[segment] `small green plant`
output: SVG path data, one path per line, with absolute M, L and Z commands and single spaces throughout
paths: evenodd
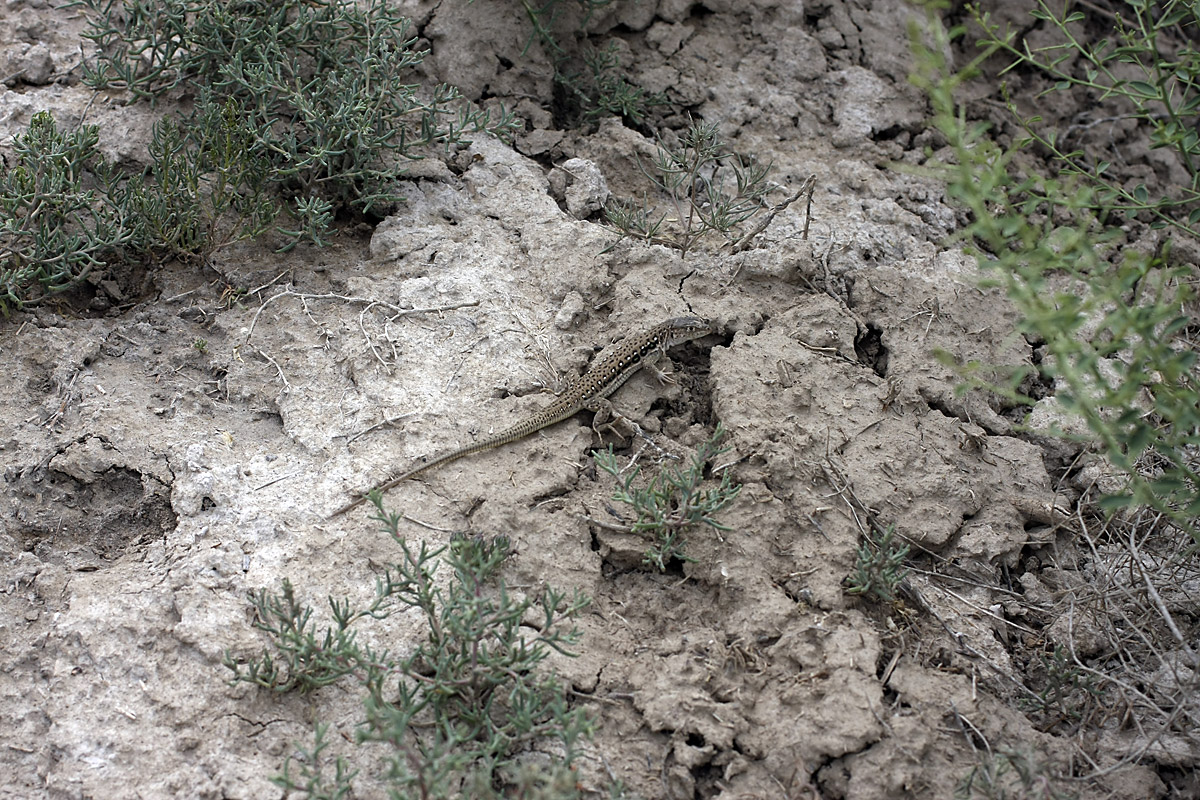
M 622 72 L 619 52 L 615 42 L 611 42 L 605 49 L 592 48 L 585 50 L 581 56 L 585 69 L 580 72 L 561 73 L 561 82 L 570 89 L 579 100 L 585 121 L 608 115 L 618 115 L 635 127 L 643 124 L 650 108 L 668 104 L 666 98 L 661 94 L 648 91 L 629 82 Z
M 1068 800 L 1076 796 L 1055 786 L 1057 781 L 1047 764 L 1035 755 L 1014 750 L 1000 750 L 995 753 L 988 752 L 980 757 L 980 762 L 967 773 L 957 787 L 956 796 L 962 800 L 973 800 L 978 797 L 987 800 Z
M 435 798 L 460 796 L 501 797 L 505 785 L 570 786 L 571 792 L 556 794 L 547 789 L 543 797 L 578 797 L 573 781 L 567 781 L 579 742 L 590 734 L 590 723 L 582 710 L 569 708 L 563 686 L 538 668 L 551 650 L 567 654 L 580 634 L 563 626 L 589 604 L 587 598 L 546 588 L 536 597 L 515 598 L 497 572 L 510 551 L 508 540 L 455 539 L 447 548 L 412 547 L 398 532 L 399 516 L 384 511 L 378 494 L 373 495 L 379 519 L 400 548 L 401 561 L 386 568 L 376 584 L 374 601 L 356 610 L 347 599 L 328 598 L 331 626 L 318 623 L 314 609 L 298 600 L 291 582 L 285 580 L 279 593 L 261 590 L 250 594 L 258 628 L 270 634 L 273 650 L 242 662 L 227 653 L 225 661 L 235 680 L 277 691 L 311 691 L 341 680 L 351 680 L 363 694 L 364 716 L 355 733 L 356 743 L 377 743 L 387 748 L 386 763 L 380 773 L 363 777 L 352 756 L 332 756 L 327 725 L 316 725 L 313 743 L 286 761 L 277 784 L 312 797 L 342 797 L 353 791 L 355 779 L 382 782 L 393 796 Z M 369 646 L 358 635 L 357 626 L 410 610 L 423 616 L 427 630 L 424 640 L 401 656 Z M 562 756 L 533 775 L 518 759 L 533 743 L 556 741 Z M 444 561 L 453 573 L 448 582 L 435 581 L 435 571 Z
M 1087 161 L 1081 152 L 1058 153 L 1053 159 L 1063 178 L 1047 178 L 1018 168 L 1015 157 L 1028 138 L 1005 150 L 988 138 L 985 127 L 967 123 L 954 98 L 955 91 L 999 45 L 993 43 L 959 73 L 949 72 L 943 53 L 962 28 L 947 32 L 936 19 L 930 22 L 931 46 L 913 34 L 919 66 L 912 80 L 930 95 L 935 125 L 948 141 L 955 163 L 930 165 L 930 172 L 946 180 L 948 195 L 971 214 L 960 236 L 995 283 L 1003 286 L 1023 316 L 1020 328 L 1028 340 L 1045 346 L 1040 364 L 1010 367 L 1007 382 L 986 378 L 984 364 L 959 364 L 971 387 L 988 388 L 1024 406 L 1036 402 L 1023 389 L 1034 376 L 1053 388 L 1057 403 L 1087 424 L 1093 443 L 1128 477 L 1125 490 L 1100 499 L 1101 507 L 1110 511 L 1144 506 L 1156 510 L 1200 543 L 1200 469 L 1194 456 L 1200 444 L 1200 383 L 1196 374 L 1197 355 L 1187 336 L 1195 323 L 1188 313 L 1200 275 L 1193 264 L 1171 264 L 1169 240 L 1157 253 L 1110 246 L 1119 231 L 1104 222 L 1127 211 L 1145 214 L 1150 223 L 1187 227 L 1200 217 L 1200 196 L 1186 186 L 1179 199 L 1149 198 L 1146 188 L 1132 190 L 1137 209 L 1104 185 L 1106 170 L 1095 169 L 1096 180 L 1086 180 L 1068 164 Z M 1174 104 L 1169 116 L 1197 124 L 1196 83 L 1162 97 Z M 1132 50 L 1125 46 L 1109 54 L 1115 59 L 1152 57 L 1154 41 L 1144 39 Z M 1156 134 L 1162 142 L 1176 141 L 1186 164 L 1195 141 L 1186 136 L 1174 137 L 1172 127 Z M 1123 35 L 1136 37 L 1136 28 L 1122 26 Z M 1132 84 L 1120 84 L 1129 93 L 1143 90 Z M 1167 8 L 1174 17 L 1180 6 L 1172 3 Z
M 847 593 L 862 596 L 881 603 L 892 604 L 896 602 L 900 585 L 908 573 L 902 565 L 909 552 L 909 547 L 896 541 L 894 526 L 890 526 L 880 534 L 877 542 L 866 536 L 858 548 L 854 573 L 848 577 L 845 584 Z
M 196 338 L 193 342 L 193 347 L 197 352 L 202 354 L 207 352 L 208 346 L 207 340 L 202 338 Z
M 705 469 L 716 457 L 729 449 L 717 446 L 725 432 L 719 425 L 712 437 L 698 448 L 688 468 L 665 467 L 643 488 L 633 487 L 641 469 L 626 473 L 621 469 L 611 448 L 593 453 L 596 464 L 617 479 L 621 485 L 613 498 L 631 507 L 636 515 L 636 520 L 620 528 L 632 533 L 653 535 L 654 543 L 645 551 L 643 563 L 664 572 L 671 560 L 692 561 L 687 555 L 685 533 L 696 524 L 705 524 L 719 531 L 730 530 L 715 519 L 715 515 L 731 503 L 739 495 L 741 484 L 734 485 L 728 471 L 722 471 L 720 483 L 715 487 L 702 490 Z
M 660 139 L 650 172 L 643 167 L 643 173 L 665 197 L 670 210 L 656 214 L 650 211 L 645 202 L 613 201 L 606 210 L 607 218 L 624 236 L 677 248 L 683 256 L 704 236 L 714 232 L 731 244 L 739 239 L 739 226 L 766 208 L 766 196 L 772 187 L 766 179 L 771 166 L 727 151 L 715 123 L 693 121 L 673 148 Z
M 616 43 L 610 41 L 607 47 L 600 49 L 586 45 L 576 54 L 563 45 L 556 31 L 565 22 L 570 23 L 580 37 L 586 37 L 586 29 L 593 13 L 610 4 L 612 0 L 546 0 L 540 6 L 529 0 L 521 0 L 532 29 L 525 50 L 536 40 L 540 42 L 554 65 L 554 81 L 578 102 L 583 119 L 590 120 L 609 114 L 618 115 L 633 126 L 641 125 L 651 107 L 667 104 L 666 96 L 648 91 L 629 82 L 623 73 Z
M 1080 668 L 1063 646 L 1055 644 L 1051 655 L 1039 655 L 1041 670 L 1044 674 L 1043 688 L 1032 696 L 1023 696 L 1020 701 L 1025 708 L 1045 717 L 1042 729 L 1049 729 L 1061 722 L 1076 723 L 1083 720 L 1101 697 L 1095 678 Z
M 140 225 L 119 184 L 117 173 L 98 152 L 98 128 L 84 125 L 72 133 L 61 133 L 49 112 L 34 114 L 28 131 L 13 140 L 17 163 L 0 175 L 0 310 L 4 313 L 78 284 L 93 270 L 121 256 L 126 248 L 135 247 L 141 238 Z

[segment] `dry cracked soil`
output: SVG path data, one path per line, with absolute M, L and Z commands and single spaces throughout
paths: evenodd
M 936 180 L 902 170 L 938 147 L 924 98 L 908 84 L 907 26 L 922 13 L 897 0 L 618 1 L 589 23 L 596 41 L 618 40 L 631 79 L 672 101 L 661 128 L 680 130 L 687 116 L 716 123 L 732 149 L 771 161 L 775 203 L 815 175 L 810 217 L 802 200 L 787 208 L 741 253 L 707 240 L 686 253 L 621 239 L 595 212 L 606 196 L 641 196 L 652 139 L 612 117 L 572 130 L 554 126 L 551 71 L 515 2 L 397 1 L 429 52 L 421 78 L 458 85 L 473 102 L 508 101 L 527 124 L 511 143 L 483 136 L 449 157 L 415 164 L 402 206 L 377 224 L 342 227 L 329 245 L 278 253 L 266 242 L 223 249 L 206 265 L 168 262 L 131 278 L 95 282 L 84 302 L 49 302 L 0 322 L 3 489 L 0 530 L 0 798 L 262 798 L 282 795 L 270 779 L 319 717 L 350 737 L 360 700 L 342 688 L 281 696 L 230 681 L 223 657 L 262 651 L 246 593 L 290 580 L 304 599 L 366 598 L 397 547 L 362 510 L 326 519 L 350 495 L 425 457 L 489 433 L 546 405 L 549 391 L 624 336 L 670 317 L 695 314 L 713 322 L 713 334 L 671 350 L 672 384 L 639 372 L 612 399 L 644 436 L 618 439 L 583 413 L 517 443 L 456 462 L 388 493 L 408 538 L 443 545 L 454 531 L 513 540 L 505 580 L 530 592 L 549 585 L 589 595 L 577 657 L 549 662 L 596 719 L 596 736 L 580 758 L 579 785 L 598 792 L 615 777 L 642 798 L 950 798 L 984 749 L 1025 748 L 1059 772 L 1079 771 L 1076 739 L 1034 721 L 1018 701 L 1028 652 L 1080 634 L 1020 611 L 1079 578 L 1087 558 L 1062 522 L 1080 495 L 1061 467 L 1077 454 L 1017 427 L 1023 416 L 992 395 L 956 393 L 957 377 L 936 353 L 1001 365 L 1030 362 L 1034 347 L 1014 330 L 1018 315 L 999 290 L 981 288 L 976 263 L 946 238 L 963 221 Z M 83 86 L 79 62 L 89 54 L 79 10 L 39 0 L 7 0 L 0 11 L 0 148 L 46 109 L 63 125 L 98 124 L 104 154 L 124 165 L 144 164 L 151 125 L 165 110 Z M 718 529 L 690 531 L 687 555 L 662 573 L 639 564 L 645 540 L 605 527 L 615 483 L 589 456 L 606 444 L 647 472 L 688 457 L 721 423 L 728 435 L 720 463 L 743 488 Z M 869 525 L 891 526 L 912 548 L 909 598 L 887 606 L 845 592 Z M 1079 797 L 1157 797 L 1166 791 L 1162 768 L 1191 771 L 1198 753 L 1184 741 L 1069 790 Z M 1119 762 L 1136 744 L 1137 730 L 1096 727 L 1092 769 Z M 424 634 L 413 617 L 397 617 L 368 634 L 395 650 Z

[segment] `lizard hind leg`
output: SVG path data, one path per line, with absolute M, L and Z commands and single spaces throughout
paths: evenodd
M 617 411 L 609 399 L 600 399 L 589 405 L 588 410 L 593 411 L 592 428 L 597 436 L 603 439 L 604 433 L 608 432 L 618 437 L 623 442 L 637 436 L 644 436 L 640 425 L 632 419 Z
M 609 432 L 621 440 L 623 448 L 627 441 L 632 448 L 634 441 L 640 439 L 642 443 L 631 458 L 630 463 L 636 463 L 648 448 L 654 452 L 658 460 L 673 459 L 677 458 L 655 442 L 654 438 L 645 432 L 640 424 L 616 410 L 608 400 L 602 400 L 596 404 L 593 418 L 592 427 L 597 436 L 603 439 L 604 432 Z

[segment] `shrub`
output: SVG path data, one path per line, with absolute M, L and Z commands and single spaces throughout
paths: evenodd
M 49 112 L 35 113 L 28 131 L 15 139 L 16 164 L 0 175 L 0 311 L 7 312 L 76 284 L 141 240 L 140 225 L 114 170 L 97 151 L 98 128 L 84 125 L 71 134 L 61 133 Z
M 426 93 L 416 82 L 415 69 L 427 53 L 416 48 L 407 20 L 391 10 L 385 0 L 320 0 L 271 3 L 206 0 L 124 0 L 76 0 L 89 14 L 88 38 L 100 48 L 96 60 L 85 63 L 85 83 L 97 88 L 116 88 L 153 101 L 174 90 L 196 91 L 195 111 L 174 130 L 161 130 L 153 170 L 162 201 L 185 209 L 198 198 L 211 207 L 167 234 L 170 247 L 212 239 L 192 235 L 230 213 L 245 236 L 258 234 L 280 211 L 265 208 L 269 189 L 280 192 L 294 225 L 279 229 L 291 242 L 319 239 L 339 208 L 380 216 L 403 199 L 397 184 L 409 160 L 423 157 L 431 146 L 448 147 L 465 142 L 469 132 L 504 132 L 514 128 L 515 120 L 503 111 L 494 122 L 489 113 L 468 107 L 453 87 L 439 85 Z
M 339 681 L 351 681 L 362 694 L 364 713 L 355 733 L 355 743 L 376 742 L 388 749 L 382 770 L 361 779 L 379 781 L 397 796 L 444 798 L 459 796 L 500 797 L 498 786 L 511 785 L 536 788 L 542 797 L 576 797 L 579 793 L 570 777 L 578 743 L 590 734 L 590 723 L 582 709 L 570 709 L 563 686 L 539 668 L 551 650 L 565 653 L 580 638 L 577 629 L 562 627 L 590 602 L 580 594 L 569 595 L 548 587 L 535 596 L 515 597 L 497 573 L 510 552 L 508 540 L 455 539 L 445 548 L 413 547 L 398 533 L 399 515 L 384 512 L 377 492 L 374 497 L 379 519 L 400 548 L 401 560 L 385 569 L 369 606 L 355 610 L 346 599 L 328 598 L 333 625 L 319 626 L 313 608 L 299 601 L 287 579 L 278 593 L 261 590 L 250 594 L 258 628 L 270 634 L 273 650 L 241 662 L 228 653 L 225 660 L 235 682 L 246 682 L 275 691 L 312 691 Z M 313 743 L 286 761 L 276 783 L 318 797 L 347 796 L 361 771 L 353 756 L 326 757 L 328 725 L 317 723 Z M 426 624 L 426 637 L 402 656 L 368 646 L 357 634 L 357 626 L 410 610 L 420 613 Z M 533 769 L 519 760 L 531 744 L 555 742 L 561 755 L 543 768 Z M 446 584 L 435 581 L 435 572 L 443 561 L 454 572 Z
M 1169 238 L 1157 252 L 1146 254 L 1127 248 L 1115 254 L 1107 244 L 1118 232 L 1105 222 L 1131 214 L 1144 215 L 1148 223 L 1188 231 L 1200 212 L 1200 186 L 1187 187 L 1182 198 L 1151 197 L 1144 185 L 1125 193 L 1112 184 L 1100 164 L 1089 172 L 1084 151 L 1055 149 L 1055 135 L 1030 133 L 1005 150 L 988 138 L 985 126 L 969 125 L 954 100 L 954 91 L 989 55 L 1002 48 L 1034 66 L 1041 64 L 1012 45 L 1009 37 L 984 39 L 985 50 L 964 70 L 951 75 L 941 54 L 962 28 L 948 32 L 937 23 L 929 29 L 936 40 L 928 47 L 915 38 L 919 67 L 913 80 L 930 94 L 935 124 L 953 151 L 953 162 L 929 167 L 946 181 L 948 196 L 968 211 L 970 221 L 959 234 L 993 282 L 1003 285 L 1023 316 L 1021 332 L 1045 351 L 1039 364 L 1011 368 L 1007 384 L 988 384 L 978 364 L 961 365 L 973 385 L 997 390 L 1026 405 L 1035 403 L 1023 389 L 1034 375 L 1054 387 L 1055 396 L 1066 410 L 1085 422 L 1095 444 L 1127 477 L 1125 489 L 1102 498 L 1106 510 L 1150 506 L 1200 541 L 1195 519 L 1200 518 L 1200 387 L 1196 375 L 1197 356 L 1186 337 L 1195 324 L 1188 312 L 1198 276 L 1195 265 L 1171 265 Z M 1173 73 L 1190 81 L 1188 92 L 1160 88 L 1170 116 L 1195 130 L 1200 61 L 1191 53 Z M 1080 50 L 1079 42 L 1063 45 L 1082 53 L 1087 64 L 1104 52 L 1112 59 L 1146 63 L 1157 56 L 1151 29 L 1119 26 L 1124 43 L 1120 48 Z M 1051 178 L 1020 170 L 1014 157 L 1035 141 L 1047 145 L 1061 175 Z M 1194 162 L 1197 142 L 1169 125 L 1153 134 L 1161 146 L 1177 146 L 1185 164 Z M 1115 86 L 1128 97 L 1142 94 L 1139 81 L 1124 81 Z M 1046 64 L 1052 75 L 1065 56 L 1058 55 Z M 1168 19 L 1178 16 L 1179 4 L 1167 3 Z M 1031 132 L 1038 119 L 1021 122 Z

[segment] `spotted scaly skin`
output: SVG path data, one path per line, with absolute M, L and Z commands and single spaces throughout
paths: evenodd
M 377 486 L 372 491 L 384 492 L 404 481 L 464 457 L 514 442 L 566 419 L 583 410 L 597 411 L 607 399 L 643 366 L 649 366 L 670 347 L 707 335 L 712 330 L 708 323 L 698 317 L 678 317 L 666 321 L 642 333 L 627 337 L 621 345 L 594 364 L 583 376 L 570 382 L 564 392 L 551 404 L 528 418 L 489 437 L 448 452 Z M 337 517 L 366 501 L 368 491 L 333 513 L 330 518 Z

